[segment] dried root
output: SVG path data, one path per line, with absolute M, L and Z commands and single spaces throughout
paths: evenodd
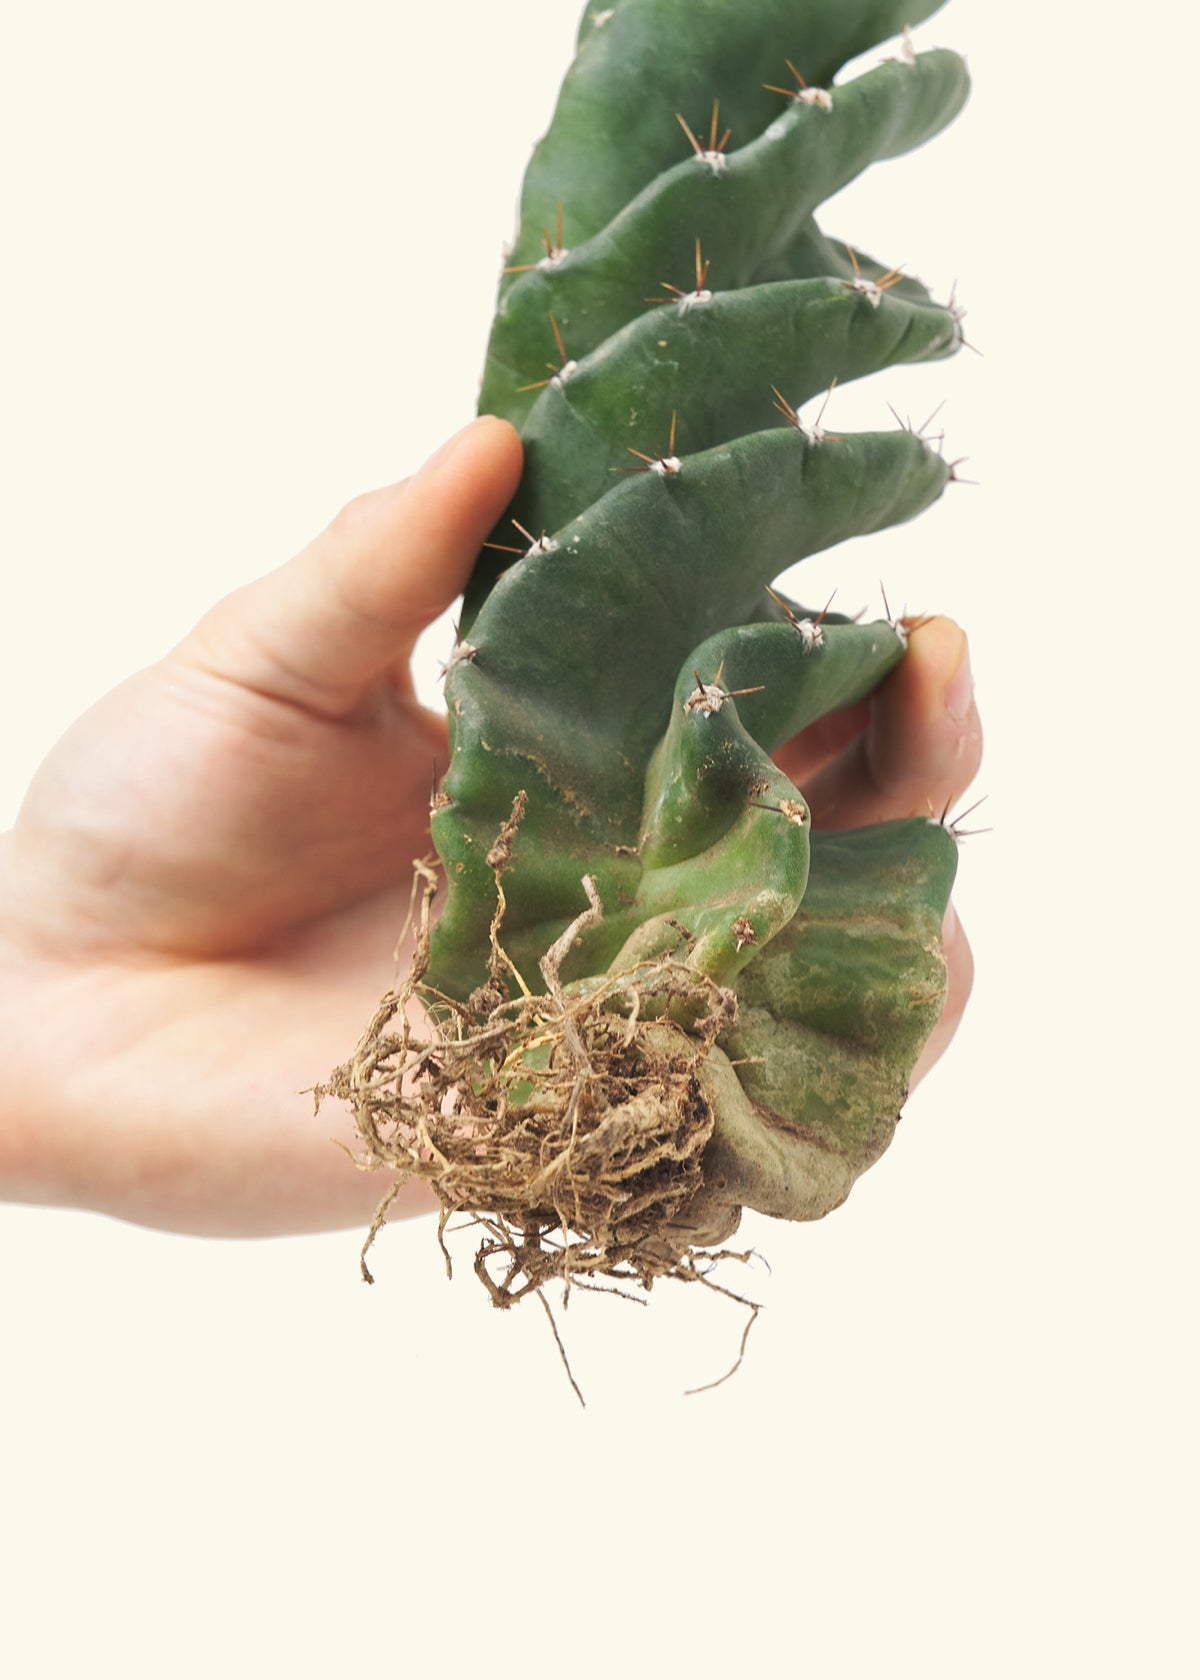
M 436 876 L 428 864 L 417 864 L 416 948 L 408 976 L 383 998 L 350 1060 L 316 1090 L 351 1104 L 363 1151 L 355 1158 L 363 1169 L 382 1167 L 402 1175 L 378 1209 L 363 1250 L 363 1276 L 372 1279 L 365 1258 L 402 1183 L 415 1176 L 429 1182 L 441 1203 L 439 1238 L 450 1269 L 445 1227 L 458 1216 L 482 1232 L 473 1268 L 496 1306 L 505 1307 L 552 1282 L 596 1288 L 601 1277 L 647 1287 L 663 1275 L 703 1283 L 716 1254 L 692 1245 L 727 1237 L 736 1219 L 715 1226 L 689 1207 L 702 1187 L 701 1157 L 713 1131 L 713 1114 L 698 1075 L 704 1056 L 731 1018 L 732 994 L 672 957 L 567 988 L 558 973 L 577 936 L 603 914 L 593 881 L 583 880 L 590 905 L 541 959 L 544 995 L 525 992 L 499 941 L 504 902 L 500 880 L 524 804 L 519 798 L 489 857 L 499 889 L 489 979 L 464 1005 L 425 983 Z M 686 1032 L 673 1023 L 674 1014 L 692 1023 Z

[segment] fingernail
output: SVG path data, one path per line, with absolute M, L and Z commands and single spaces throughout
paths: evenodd
M 944 703 L 946 710 L 955 723 L 966 722 L 973 701 L 974 687 L 967 639 L 964 634 L 962 653 L 958 667 L 944 690 Z

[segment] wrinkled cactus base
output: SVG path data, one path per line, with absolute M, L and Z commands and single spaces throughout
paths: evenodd
M 700 1246 L 729 1239 L 744 1205 L 780 1219 L 807 1221 L 822 1217 L 845 1200 L 856 1178 L 878 1159 L 893 1138 L 914 1065 L 944 1006 L 947 977 L 940 932 L 956 863 L 954 840 L 938 825 L 917 819 L 845 834 L 813 835 L 813 870 L 804 902 L 792 921 L 742 974 L 726 1006 L 733 1018 L 711 1042 L 690 1039 L 694 1071 L 712 1118 L 712 1133 L 700 1159 L 701 1185 L 670 1223 L 669 1239 Z M 676 1057 L 690 1040 L 676 1028 Z
M 503 948 L 502 878 L 517 861 L 521 835 L 516 812 L 490 853 L 500 897 L 488 977 L 459 1003 L 429 984 L 430 909 L 438 883 L 428 874 L 417 953 L 407 983 L 385 997 L 351 1061 L 336 1071 L 323 1092 L 352 1102 L 364 1148 L 361 1164 L 426 1178 L 442 1203 L 442 1222 L 464 1215 L 484 1232 L 474 1268 L 497 1305 L 505 1306 L 557 1279 L 696 1277 L 696 1251 L 728 1242 L 745 1207 L 796 1221 L 818 1219 L 845 1200 L 856 1177 L 877 1159 L 892 1138 L 913 1065 L 945 1002 L 946 972 L 939 934 L 957 857 L 953 839 L 940 825 L 918 819 L 812 838 L 813 867 L 802 907 L 731 988 L 697 971 L 681 929 L 679 950 L 564 984 L 561 972 L 578 945 L 603 923 L 603 908 L 589 878 L 591 904 L 542 958 L 539 993 L 529 992 Z M 421 1002 L 429 1024 L 414 1027 L 408 1005 Z M 384 1201 L 367 1246 L 387 1215 Z
M 790 1220 L 818 1219 L 845 1200 L 856 1177 L 880 1157 L 894 1133 L 913 1067 L 944 1006 L 947 978 L 940 931 L 956 864 L 955 842 L 940 826 L 917 819 L 844 834 L 814 835 L 810 886 L 795 918 L 738 980 L 738 1019 L 721 1038 L 709 1072 L 716 1127 L 704 1161 L 706 1194 Z

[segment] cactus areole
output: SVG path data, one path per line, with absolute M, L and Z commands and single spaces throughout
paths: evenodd
M 904 625 L 808 612 L 769 586 L 802 557 L 920 514 L 953 476 L 937 448 L 907 428 L 835 436 L 799 416 L 834 386 L 897 363 L 950 356 L 961 344 L 960 311 L 818 228 L 820 204 L 870 164 L 917 148 L 953 120 L 968 94 L 965 64 L 950 51 L 914 52 L 906 29 L 938 9 L 932 0 L 613 0 L 588 5 L 552 123 L 530 162 L 488 348 L 480 407 L 519 426 L 527 459 L 517 496 L 477 562 L 445 679 L 452 762 L 433 800 L 432 831 L 441 869 L 423 874 L 416 963 L 327 1088 L 352 1101 L 367 1163 L 430 1179 L 445 1211 L 479 1222 L 478 1274 L 501 1306 L 557 1278 L 698 1276 L 697 1250 L 726 1242 L 746 1206 L 791 1220 L 822 1217 L 890 1143 L 915 1060 L 946 997 L 941 925 L 956 865 L 954 835 L 924 817 L 846 832 L 813 832 L 804 795 L 774 764 L 771 753 L 806 725 L 868 696 L 905 655 Z M 847 60 L 878 46 L 873 66 L 836 79 Z

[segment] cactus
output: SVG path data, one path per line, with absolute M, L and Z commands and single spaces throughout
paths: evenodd
M 745 1205 L 788 1219 L 815 1219 L 837 1205 L 890 1141 L 915 1059 L 945 1000 L 940 928 L 956 865 L 953 835 L 921 818 L 845 833 L 812 833 L 803 794 L 773 764 L 771 752 L 806 724 L 868 695 L 905 655 L 905 626 L 808 612 L 768 586 L 803 556 L 920 514 L 953 476 L 938 450 L 908 429 L 832 437 L 798 417 L 805 401 L 887 365 L 950 355 L 962 343 L 957 310 L 817 228 L 819 204 L 871 163 L 916 148 L 954 118 L 967 95 L 966 67 L 953 53 L 910 49 L 835 84 L 845 61 L 938 9 L 926 0 L 589 0 L 553 121 L 527 169 L 517 236 L 501 280 L 479 405 L 521 428 L 527 461 L 517 496 L 476 566 L 445 680 L 453 757 L 432 806 L 432 835 L 445 872 L 445 908 L 431 931 L 426 895 L 417 965 L 408 985 L 389 996 L 335 1087 L 353 1098 L 369 1159 L 433 1178 L 446 1211 L 468 1208 L 485 1228 L 476 1270 L 501 1305 L 557 1275 L 695 1276 L 695 1247 L 725 1242 Z M 428 1037 L 402 1024 L 413 991 L 440 1023 Z

